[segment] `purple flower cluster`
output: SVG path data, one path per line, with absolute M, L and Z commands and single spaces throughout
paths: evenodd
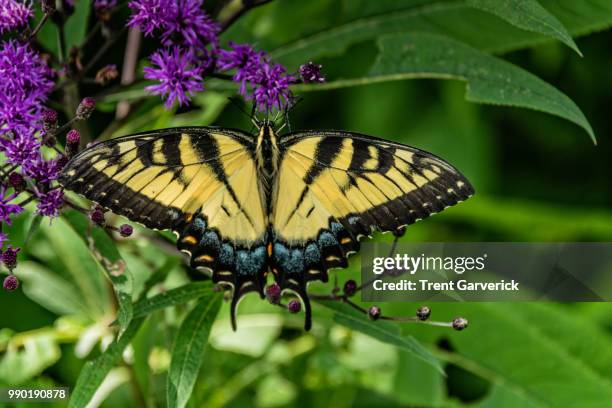
M 300 67 L 300 76 L 288 74 L 284 67 L 271 61 L 265 52 L 255 50 L 250 44 L 241 44 L 229 43 L 229 49 L 222 49 L 219 45 L 220 26 L 209 17 L 203 9 L 203 0 L 131 0 L 128 5 L 133 12 L 128 23 L 129 27 L 138 27 L 147 36 L 157 35 L 165 49 L 159 50 L 149 58 L 153 66 L 145 68 L 145 78 L 160 82 L 145 88 L 155 94 L 161 95 L 167 108 L 171 108 L 176 100 L 180 106 L 189 104 L 193 93 L 204 91 L 203 81 L 205 76 L 216 72 L 221 73 L 233 71 L 232 79 L 239 84 L 239 92 L 246 100 L 252 100 L 259 111 L 267 112 L 273 109 L 282 109 L 291 103 L 293 97 L 289 86 L 301 80 L 306 83 L 325 82 L 320 72 L 321 66 L 309 63 Z
M 32 17 L 33 13 L 30 7 L 30 2 L 26 0 L 21 2 L 17 0 L 2 0 L 0 3 L 0 35 L 10 30 L 26 26 L 30 17 Z
M 152 36 L 156 30 L 165 46 L 178 45 L 186 47 L 191 47 L 198 51 L 204 50 L 208 44 L 217 44 L 217 34 L 221 28 L 202 10 L 203 0 L 133 0 L 127 4 L 132 10 L 132 15 L 128 23 L 129 27 L 139 27 L 146 36 Z
M 57 178 L 60 168 L 58 160 L 46 160 L 41 153 L 45 132 L 53 132 L 57 124 L 57 113 L 43 107 L 54 86 L 53 72 L 42 57 L 26 43 L 13 39 L 9 39 L 0 43 L 0 152 L 4 157 L 0 172 L 2 179 L 0 183 L 0 222 L 11 226 L 11 218 L 25 210 L 17 199 L 28 185 L 33 189 L 33 193 L 38 200 L 37 212 L 42 215 L 56 217 L 63 202 L 61 191 L 51 187 L 51 182 Z M 0 4 L 0 28 L 9 27 L 7 12 L 13 20 L 10 24 L 11 29 L 26 24 L 31 12 L 28 5 L 10 0 Z M 0 237 L 0 251 L 3 256 L 16 260 L 17 249 L 9 249 L 1 251 L 8 237 L 4 233 Z M 3 262 L 8 266 L 7 262 L 3 257 Z
M 217 66 L 221 71 L 235 70 L 233 80 L 240 84 L 239 92 L 247 99 L 253 99 L 261 112 L 273 108 L 281 109 L 291 101 L 292 96 L 288 86 L 297 80 L 294 76 L 286 74 L 285 68 L 270 61 L 265 53 L 261 51 L 257 52 L 249 44 L 237 44 L 229 42 L 230 50 L 220 50 L 217 61 Z
M 144 67 L 144 78 L 159 81 L 159 84 L 148 86 L 145 89 L 155 94 L 162 95 L 166 101 L 165 105 L 169 110 L 176 99 L 181 106 L 188 104 L 193 92 L 203 91 L 203 67 L 194 66 L 194 58 L 192 50 L 184 51 L 179 46 L 175 46 L 170 49 L 157 51 L 150 58 L 151 62 L 158 67 Z

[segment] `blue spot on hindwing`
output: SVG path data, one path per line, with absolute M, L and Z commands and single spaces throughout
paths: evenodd
M 338 242 L 332 233 L 328 231 L 324 231 L 320 233 L 318 240 L 319 246 L 323 248 L 324 247 L 335 246 L 339 245 Z
M 240 250 L 236 252 L 236 272 L 240 275 L 256 275 L 263 270 L 266 260 L 266 256 L 265 247 L 258 247 L 252 250 Z
M 233 247 L 229 244 L 226 243 L 222 245 L 221 250 L 219 254 L 219 258 L 220 262 L 224 265 L 232 265 L 234 262 L 234 252 Z
M 306 263 L 306 264 L 311 265 L 319 264 L 321 260 L 321 255 L 319 251 L 319 249 L 317 245 L 313 243 L 309 243 L 306 247 L 304 251 L 304 259 Z

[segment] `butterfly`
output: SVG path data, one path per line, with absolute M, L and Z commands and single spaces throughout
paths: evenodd
M 375 230 L 402 235 L 406 226 L 429 216 L 470 197 L 475 192 L 468 180 L 451 165 L 434 155 L 410 146 L 356 133 L 340 131 L 300 131 L 278 136 L 272 121 L 257 122 L 257 134 L 219 127 L 188 127 L 156 130 L 118 138 L 96 144 L 82 151 L 70 160 L 60 175 L 60 184 L 112 211 L 154 229 L 170 229 L 176 232 L 178 249 L 189 254 L 191 266 L 211 272 L 213 282 L 232 290 L 231 321 L 235 330 L 237 305 L 245 294 L 256 290 L 263 299 L 267 275 L 271 273 L 283 291 L 290 291 L 299 297 L 304 307 L 306 331 L 311 327 L 311 309 L 306 284 L 316 280 L 327 282 L 329 269 L 348 267 L 348 255 L 359 251 L 361 237 L 370 237 Z

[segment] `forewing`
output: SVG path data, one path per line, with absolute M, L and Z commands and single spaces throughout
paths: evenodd
M 251 136 L 231 130 L 201 127 L 169 129 L 120 138 L 97 144 L 85 150 L 71 160 L 63 171 L 59 181 L 62 185 L 115 212 L 151 228 L 172 229 L 179 234 L 178 248 L 191 254 L 191 266 L 211 268 L 215 281 L 236 285 L 236 275 L 244 275 L 246 280 L 259 283 L 266 267 L 265 250 L 267 219 L 257 181 Z
M 347 254 L 359 250 L 359 236 L 370 236 L 373 230 L 388 231 L 401 234 L 405 226 L 433 214 L 470 197 L 474 191 L 468 180 L 452 166 L 436 156 L 412 147 L 363 135 L 341 132 L 304 132 L 290 135 L 281 140 L 283 156 L 279 171 L 278 199 L 271 217 L 275 236 L 275 260 L 278 271 L 295 276 L 304 275 L 306 279 L 327 279 L 326 272 L 330 267 L 347 267 Z

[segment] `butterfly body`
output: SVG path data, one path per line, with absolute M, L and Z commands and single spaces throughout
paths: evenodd
M 235 327 L 235 311 L 239 301 L 247 292 L 256 291 L 263 297 L 267 276 L 270 272 L 283 290 L 291 291 L 301 298 L 306 314 L 306 328 L 310 327 L 311 314 L 307 291 L 308 281 L 328 281 L 328 269 L 347 267 L 349 254 L 359 251 L 359 239 L 377 230 L 402 234 L 405 226 L 467 198 L 474 192 L 471 185 L 458 171 L 438 157 L 411 147 L 359 134 L 334 131 L 299 132 L 278 136 L 270 123 L 262 123 L 256 136 L 225 128 L 201 127 L 166 129 L 124 137 L 97 144 L 81 152 L 68 163 L 60 178 L 61 184 L 113 211 L 150 228 L 171 229 L 178 235 L 177 247 L 190 255 L 191 266 L 211 271 L 213 281 L 232 289 L 232 322 Z

